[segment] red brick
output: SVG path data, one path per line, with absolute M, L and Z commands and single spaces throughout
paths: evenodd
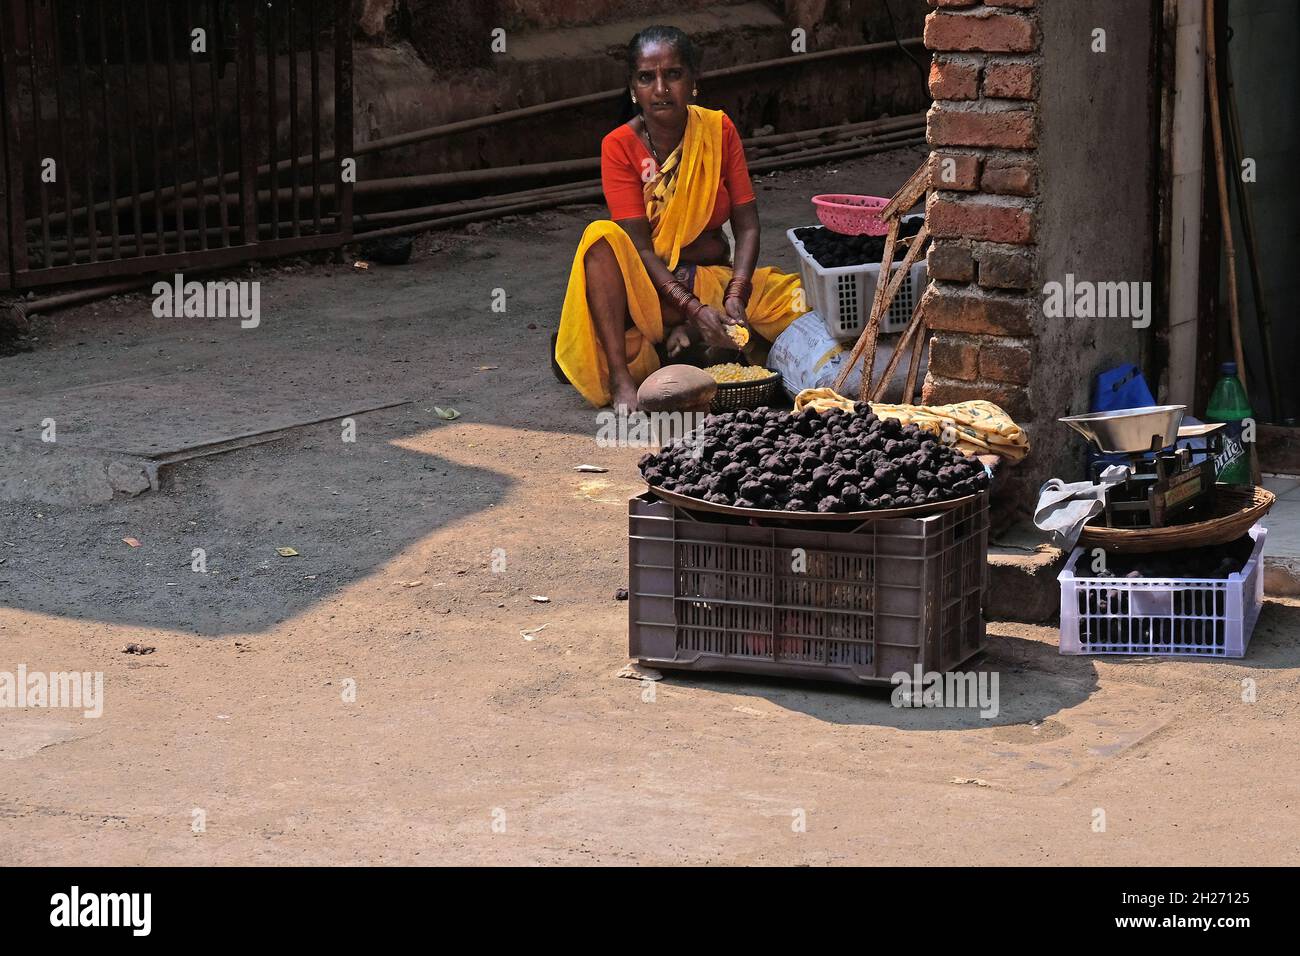
M 1036 6 L 1038 0 L 983 0 L 987 5 L 997 7 L 1006 7 L 1022 9 L 1030 9 Z
M 935 197 L 931 199 L 926 213 L 931 235 L 946 238 L 961 238 L 1023 245 L 1032 241 L 1034 233 L 1032 212 L 1022 208 Z
M 1037 82 L 1037 68 L 1031 64 L 1021 63 L 990 63 L 985 66 L 983 82 L 983 95 L 987 97 L 1029 100 L 1034 99 Z
M 981 294 L 931 285 L 923 297 L 923 307 L 926 324 L 931 330 L 958 332 L 975 334 L 1025 336 L 1031 334 L 1034 303 L 1030 298 Z
M 927 0 L 931 6 L 948 8 L 967 7 L 974 6 L 982 0 Z
M 1034 356 L 1033 351 L 1027 345 L 1012 343 L 1002 343 L 987 338 L 979 347 L 979 376 L 981 380 L 1022 385 L 1029 385 Z
M 936 57 L 932 63 L 929 78 L 929 88 L 932 98 L 952 100 L 975 100 L 978 96 L 979 70 L 977 65 L 957 62 Z
M 979 346 L 969 339 L 935 335 L 929 344 L 928 368 L 934 375 L 966 381 L 974 381 L 979 373 Z
M 1037 49 L 1039 39 L 1036 24 L 1024 16 L 987 11 L 976 13 L 947 13 L 936 11 L 927 15 L 924 30 L 924 42 L 927 49 L 939 51 L 1030 52 Z
M 935 189 L 961 191 L 976 191 L 979 185 L 981 164 L 979 157 L 967 154 L 939 153 L 933 153 L 931 165 L 931 186 Z
M 932 146 L 965 146 L 998 147 L 1012 149 L 1033 149 L 1038 143 L 1037 119 L 1033 111 L 1025 109 L 991 111 L 946 109 L 937 103 L 929 112 L 927 119 L 927 135 Z
M 927 274 L 930 279 L 958 282 L 972 282 L 975 278 L 975 263 L 970 249 L 960 243 L 935 240 L 927 254 Z
M 1033 284 L 1034 274 L 1033 263 L 1027 255 L 995 250 L 983 250 L 977 253 L 979 285 L 988 288 L 1029 289 Z
M 984 165 L 981 181 L 981 189 L 985 192 L 1002 195 L 1032 196 L 1037 194 L 1037 164 L 1028 160 L 1012 160 L 996 158 L 990 158 Z
M 922 394 L 922 401 L 927 405 L 943 405 L 974 400 L 982 400 L 991 402 L 998 406 L 1019 424 L 1032 419 L 1032 407 L 1027 389 L 1016 385 L 1000 383 L 970 382 L 941 378 L 931 375 L 927 375 Z

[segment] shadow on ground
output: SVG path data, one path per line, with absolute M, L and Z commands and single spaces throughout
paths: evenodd
M 962 671 L 998 675 L 996 698 L 996 713 L 981 717 L 981 706 L 973 700 L 965 707 L 905 707 L 892 704 L 892 687 L 857 686 L 779 679 L 759 679 L 719 674 L 693 675 L 688 672 L 664 671 L 666 681 L 693 687 L 721 690 L 766 699 L 779 708 L 804 714 L 832 724 L 880 726 L 909 731 L 968 730 L 1041 721 L 1086 700 L 1098 687 L 1098 674 L 1091 659 L 1060 657 L 1055 646 L 1020 638 L 990 636 L 985 652 L 962 667 Z

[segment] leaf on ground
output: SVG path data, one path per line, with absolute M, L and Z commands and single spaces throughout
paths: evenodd
M 133 548 L 137 548 L 141 546 L 141 542 L 134 537 L 123 537 L 122 541 Z
M 298 556 L 300 554 L 293 547 L 280 547 L 276 549 L 278 555 L 286 557 Z
M 434 406 L 434 413 L 441 419 L 449 421 L 457 419 L 462 415 L 454 408 L 445 408 Z

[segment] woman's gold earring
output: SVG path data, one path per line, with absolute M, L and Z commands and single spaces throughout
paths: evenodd
M 697 88 L 693 89 L 692 94 L 693 98 L 698 96 L 698 89 Z
M 635 104 L 637 103 L 637 99 L 634 93 L 631 94 L 631 101 L 634 105 Z

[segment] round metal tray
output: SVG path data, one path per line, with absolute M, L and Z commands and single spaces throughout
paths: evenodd
M 672 492 L 647 483 L 649 490 L 664 501 L 686 508 L 754 519 L 792 521 L 855 521 L 900 518 L 918 518 L 952 509 L 977 498 L 978 494 L 965 496 L 938 502 L 900 508 L 845 512 L 822 513 L 818 512 L 794 512 L 782 510 L 747 508 L 717 504 Z

